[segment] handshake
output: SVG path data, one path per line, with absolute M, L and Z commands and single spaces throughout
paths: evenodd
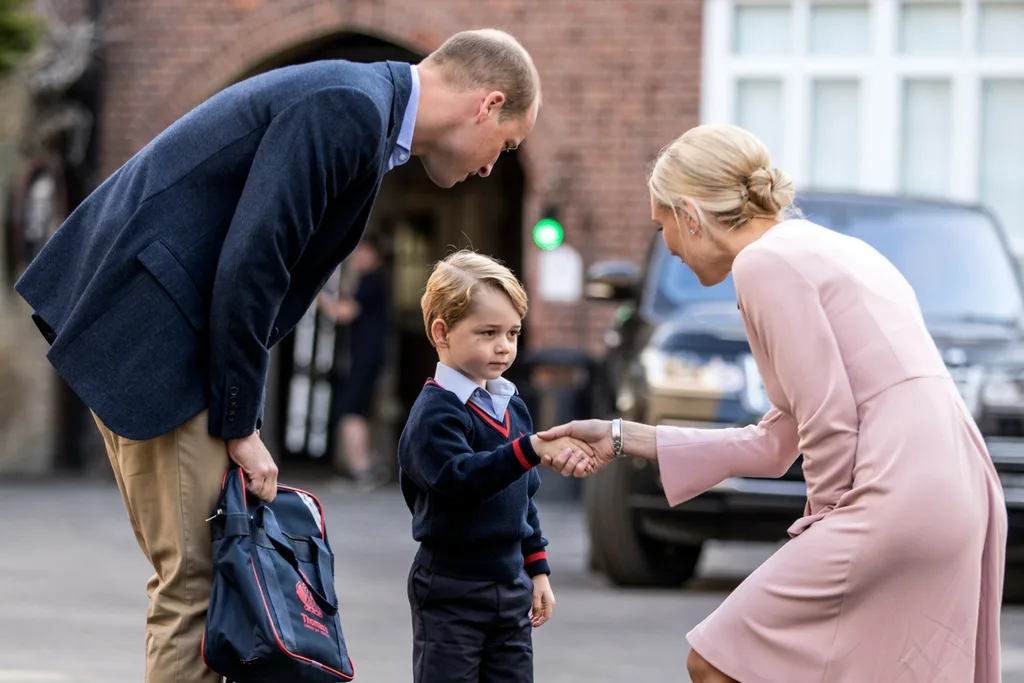
M 535 434 L 530 437 L 531 445 L 541 460 L 541 464 L 565 476 L 586 477 L 602 469 L 616 457 L 611 438 L 611 423 L 603 420 L 583 420 L 576 421 Z

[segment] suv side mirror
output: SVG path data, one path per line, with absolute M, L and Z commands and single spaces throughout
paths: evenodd
M 587 299 L 611 302 L 616 302 L 634 299 L 639 293 L 641 279 L 638 267 L 630 261 L 618 260 L 596 262 L 587 271 L 585 287 L 585 295 Z

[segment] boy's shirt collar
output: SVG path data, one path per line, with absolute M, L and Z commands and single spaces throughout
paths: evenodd
M 518 392 L 514 383 L 502 377 L 486 381 L 486 390 L 460 372 L 438 361 L 433 379 L 444 388 L 455 394 L 461 402 L 466 403 L 472 402 L 487 412 L 498 421 L 502 421 L 512 396 Z

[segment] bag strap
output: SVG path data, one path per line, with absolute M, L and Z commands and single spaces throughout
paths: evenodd
M 336 595 L 333 577 L 334 573 L 333 568 L 330 564 L 331 554 L 324 541 L 318 537 L 313 536 L 310 539 L 316 548 L 318 573 L 324 590 L 325 597 L 329 603 L 334 605 L 337 610 L 338 600 Z
M 325 544 L 314 536 L 312 539 L 318 576 L 326 594 L 320 592 L 312 583 L 300 567 L 296 553 L 287 537 L 282 533 L 273 511 L 267 505 L 261 505 L 258 514 L 267 537 L 289 564 L 298 573 L 316 601 L 326 612 L 333 615 L 338 611 L 337 599 L 333 584 L 333 574 L 327 564 L 328 552 Z

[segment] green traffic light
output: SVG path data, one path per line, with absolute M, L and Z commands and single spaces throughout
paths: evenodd
M 536 245 L 542 249 L 547 250 L 552 250 L 558 247 L 563 241 L 564 233 L 562 226 L 558 221 L 552 218 L 542 218 L 535 226 L 533 230 L 533 238 Z

